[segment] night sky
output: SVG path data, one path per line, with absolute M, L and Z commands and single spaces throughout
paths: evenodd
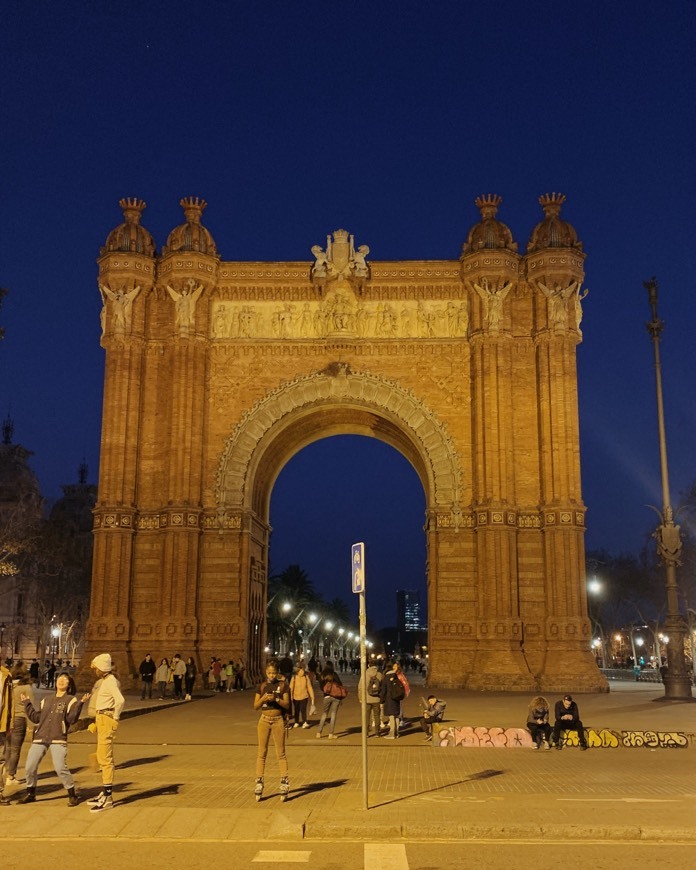
M 504 198 L 498 217 L 509 225 L 522 252 L 541 213 L 538 196 L 556 190 L 568 196 L 562 215 L 575 226 L 587 252 L 584 340 L 578 351 L 583 475 L 589 548 L 637 552 L 657 520 L 645 504 L 661 504 L 652 350 L 645 326 L 649 313 L 643 280 L 656 274 L 661 287 L 660 314 L 666 324 L 662 347 L 673 501 L 696 479 L 694 378 L 696 319 L 696 285 L 689 270 L 694 253 L 695 12 L 693 3 L 601 2 L 268 2 L 24 2 L 5 0 L 1 34 L 0 284 L 11 289 L 0 316 L 7 337 L 0 346 L 0 412 L 15 419 L 15 440 L 34 452 L 32 462 L 46 497 L 55 500 L 63 483 L 74 482 L 83 456 L 97 478 L 103 369 L 95 259 L 109 231 L 122 220 L 118 199 L 130 195 L 147 200 L 143 221 L 160 248 L 172 228 L 182 222 L 181 196 L 201 196 L 209 203 L 202 222 L 211 230 L 223 260 L 311 260 L 310 247 L 341 226 L 371 248 L 370 259 L 456 259 L 478 213 L 472 201 L 481 193 L 498 193 Z M 371 439 L 334 438 L 312 445 L 292 460 L 279 477 L 272 499 L 272 570 L 300 563 L 324 597 L 350 597 L 349 546 L 355 539 L 367 542 L 368 615 L 380 624 L 394 622 L 396 588 L 424 588 L 424 496 L 414 471 L 397 452 Z

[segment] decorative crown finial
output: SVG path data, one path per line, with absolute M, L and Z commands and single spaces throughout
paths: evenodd
M 186 220 L 190 222 L 199 223 L 202 215 L 202 213 L 207 206 L 207 202 L 203 199 L 198 197 L 185 197 L 180 200 L 180 205 L 183 207 Z
M 560 212 L 562 205 L 566 201 L 566 196 L 562 194 L 553 192 L 555 193 L 545 194 L 539 198 L 539 202 L 546 216 L 557 216 Z
M 498 207 L 502 201 L 502 197 L 496 194 L 480 195 L 475 201 L 475 205 L 479 208 L 483 219 L 493 218 L 497 213 Z
M 142 212 L 146 207 L 146 201 L 134 198 L 123 198 L 118 202 L 124 213 L 124 218 L 127 222 L 139 224 Z

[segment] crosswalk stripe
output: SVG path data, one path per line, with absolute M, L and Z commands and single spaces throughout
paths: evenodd
M 308 863 L 311 855 L 311 851 L 292 851 L 288 850 L 284 851 L 278 850 L 261 850 L 252 858 L 252 862 L 281 863 Z
M 409 866 L 406 854 L 406 848 L 405 844 L 382 844 L 366 843 L 364 847 L 364 870 L 409 870 Z

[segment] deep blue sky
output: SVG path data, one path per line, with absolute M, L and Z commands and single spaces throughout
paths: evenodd
M 62 483 L 74 481 L 83 454 L 96 480 L 103 371 L 95 258 L 110 229 L 121 221 L 118 198 L 137 195 L 148 202 L 143 221 L 160 246 L 181 218 L 180 197 L 198 194 L 210 203 L 204 218 L 225 260 L 311 260 L 309 248 L 341 225 L 371 247 L 371 259 L 455 258 L 478 215 L 472 200 L 483 192 L 503 195 L 500 215 L 523 249 L 541 213 L 536 199 L 546 191 L 562 191 L 568 197 L 563 216 L 574 224 L 587 251 L 584 341 L 578 352 L 585 504 L 589 507 L 587 546 L 636 551 L 655 522 L 645 503 L 660 504 L 653 370 L 643 279 L 655 274 L 660 282 L 669 451 L 673 499 L 696 478 L 694 377 L 696 317 L 691 269 L 694 252 L 695 19 L 693 3 L 519 2 L 211 2 L 31 3 L 5 0 L 0 45 L 0 284 L 11 289 L 0 317 L 8 333 L 0 349 L 0 409 L 12 411 L 16 439 L 34 452 L 33 464 L 47 498 L 57 497 Z M 346 544 L 361 537 L 369 541 L 369 608 L 393 615 L 394 589 L 424 582 L 423 493 L 404 459 L 373 441 L 358 450 L 334 439 L 309 447 L 283 470 L 273 495 L 274 567 L 300 562 L 327 598 L 349 585 Z

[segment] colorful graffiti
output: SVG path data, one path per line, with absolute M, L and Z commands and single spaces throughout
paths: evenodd
M 529 733 L 525 728 L 479 727 L 465 726 L 461 727 L 452 726 L 439 728 L 436 745 L 443 747 L 531 748 L 533 744 Z M 617 731 L 606 729 L 585 728 L 585 732 L 588 746 L 594 748 L 644 747 L 649 748 L 685 748 L 693 739 L 694 735 L 676 731 L 672 732 L 654 731 Z M 564 746 L 579 746 L 579 741 L 577 731 L 561 731 Z

